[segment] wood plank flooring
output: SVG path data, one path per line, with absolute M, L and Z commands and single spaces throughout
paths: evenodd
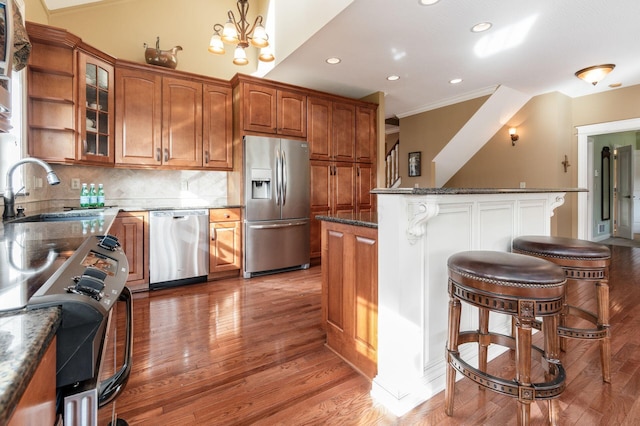
M 498 425 L 515 424 L 515 400 L 479 389 L 467 379 L 459 381 L 456 387 L 454 417 L 444 415 L 443 392 L 398 419 L 369 397 L 370 383 L 324 346 L 320 307 L 320 266 L 307 270 L 249 279 L 233 279 L 137 294 L 134 300 L 134 359 L 131 377 L 125 390 L 116 402 L 116 412 L 131 425 L 459 425 Z M 571 340 L 563 359 L 568 378 L 567 387 L 560 399 L 562 425 L 640 425 L 640 273 L 640 248 L 611 246 L 613 254 L 611 278 L 612 384 L 604 384 L 601 379 L 598 344 Z M 580 306 L 593 308 L 591 288 L 572 288 L 570 297 Z M 490 363 L 490 369 L 506 374 L 512 370 L 512 354 L 506 353 Z M 532 407 L 532 424 L 546 424 L 546 403 L 540 402 Z M 104 408 L 100 415 L 100 425 L 107 424 Z

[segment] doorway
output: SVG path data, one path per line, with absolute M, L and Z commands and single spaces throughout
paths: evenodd
M 589 138 L 596 135 L 615 133 L 640 130 L 640 118 L 631 119 L 591 125 L 577 126 L 578 138 L 578 187 L 583 188 L 587 188 L 589 192 L 582 192 L 578 193 L 578 238 L 591 241 L 593 237 L 592 227 L 594 207 L 594 198 L 589 194 L 593 194 L 593 180 L 590 172 L 592 168 L 588 165 L 593 165 L 593 151 L 590 147 Z

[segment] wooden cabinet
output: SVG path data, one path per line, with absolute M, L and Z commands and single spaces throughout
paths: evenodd
M 240 83 L 241 87 L 242 104 L 241 125 L 243 130 L 249 132 L 272 134 L 305 138 L 307 134 L 307 96 L 303 93 L 272 85 L 244 81 Z
M 356 162 L 375 163 L 376 155 L 376 145 L 377 141 L 376 134 L 376 109 L 371 107 L 357 106 L 355 118 L 356 158 Z
M 332 162 L 311 160 L 310 170 L 311 200 L 310 210 L 311 214 L 310 233 L 311 231 L 310 246 L 311 258 L 318 258 L 321 254 L 321 224 L 316 215 L 330 215 L 356 212 L 356 165 L 348 162 Z
M 149 287 L 149 275 L 148 256 L 149 250 L 148 213 L 142 211 L 138 212 L 120 212 L 114 221 L 109 233 L 117 237 L 126 255 L 129 265 L 129 274 L 127 282 L 127 286 L 133 291 L 147 290 Z
M 332 101 L 321 98 L 309 97 L 308 102 L 308 141 L 310 145 L 310 159 L 322 160 L 355 161 L 355 136 L 356 132 L 355 123 L 355 105 L 341 102 Z
M 223 170 L 232 170 L 233 166 L 232 131 L 232 91 L 231 87 L 223 87 L 204 83 L 203 90 L 203 167 L 212 169 Z
M 75 74 L 75 48 L 80 40 L 65 31 L 27 22 L 26 26 L 32 45 L 32 49 L 27 68 L 27 121 L 28 151 L 29 155 L 54 163 L 72 163 L 76 161 L 76 97 Z
M 377 284 L 378 278 L 377 264 L 377 229 L 322 221 L 322 316 L 327 335 L 327 345 L 350 363 L 367 377 L 372 380 L 377 372 L 377 311 L 378 303 Z
M 217 85 L 205 80 L 183 77 L 143 66 L 118 62 L 116 66 L 116 153 L 115 162 L 120 165 L 165 167 L 169 168 L 231 170 L 233 165 L 232 154 L 232 118 L 231 89 L 229 85 Z
M 181 167 L 202 167 L 202 83 L 189 80 L 170 77 L 163 77 L 162 82 L 162 160 L 162 165 Z
M 372 212 L 376 210 L 375 195 L 369 192 L 376 187 L 376 183 L 375 164 L 367 163 L 358 163 L 355 165 L 356 169 L 356 191 L 355 195 L 356 201 L 356 212 Z
M 242 255 L 241 244 L 241 213 L 239 208 L 232 208 L 228 209 L 210 209 L 210 264 L 209 277 L 213 278 L 232 273 L 239 273 L 241 266 Z
M 156 155 L 161 151 L 162 97 L 161 75 L 142 70 L 117 67 L 115 72 L 116 78 L 116 164 L 147 165 L 158 165 L 162 159 Z
M 114 131 L 115 123 L 114 86 L 114 69 L 113 65 L 83 52 L 78 52 L 78 122 L 79 144 L 78 148 L 79 158 L 82 162 L 114 164 Z
M 319 215 L 329 214 L 352 213 L 375 210 L 375 198 L 368 192 L 375 187 L 376 129 L 376 107 L 363 103 L 344 101 L 313 96 L 309 96 L 307 105 L 308 117 L 308 140 L 310 148 L 311 168 L 311 223 L 310 230 L 311 258 L 316 259 L 320 257 L 321 238 L 320 223 L 315 217 Z
M 55 336 L 49 345 L 16 407 L 8 423 L 8 426 L 35 425 L 52 425 L 56 424 L 56 338 Z
M 114 95 L 113 64 L 115 59 L 85 44 L 78 38 L 63 30 L 28 22 L 26 26 L 32 45 L 27 74 L 27 126 L 29 155 L 54 163 L 69 163 L 107 165 L 111 166 L 114 161 Z

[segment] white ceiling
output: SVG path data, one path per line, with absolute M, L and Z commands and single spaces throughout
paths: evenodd
M 443 0 L 432 6 L 420 6 L 417 0 L 354 0 L 351 4 L 298 48 L 279 62 L 265 77 L 323 91 L 359 98 L 377 91 L 385 92 L 386 117 L 401 117 L 489 93 L 499 86 L 504 85 L 532 96 L 555 91 L 574 97 L 610 90 L 609 83 L 621 83 L 623 87 L 640 84 L 640 23 L 640 0 Z M 604 81 L 594 87 L 576 78 L 573 73 L 581 68 L 604 63 L 614 63 L 617 67 Z M 494 26 L 485 33 L 473 33 L 469 30 L 475 23 L 490 21 Z M 326 64 L 325 59 L 333 56 L 341 57 L 342 63 L 332 66 Z M 50 6 L 70 1 L 76 4 L 86 0 L 44 0 Z M 385 79 L 390 74 L 400 75 L 400 80 L 391 83 Z M 448 83 L 453 77 L 464 79 L 458 86 Z

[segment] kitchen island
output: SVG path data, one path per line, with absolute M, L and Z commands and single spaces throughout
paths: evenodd
M 584 191 L 579 189 L 496 189 L 421 188 L 404 188 L 400 189 L 376 189 L 378 205 L 378 311 L 377 372 L 372 385 L 372 397 L 397 415 L 402 415 L 444 389 L 445 363 L 444 355 L 447 332 L 448 303 L 447 278 L 447 259 L 452 254 L 468 250 L 487 250 L 510 251 L 513 238 L 522 235 L 550 235 L 552 211 L 563 204 L 566 193 Z M 471 307 L 463 306 L 461 329 L 477 329 L 477 316 Z M 493 316 L 491 326 L 492 331 L 510 334 L 510 318 Z M 473 360 L 478 355 L 469 344 L 469 353 L 462 353 L 465 359 Z M 489 354 L 492 359 L 500 352 L 490 349 Z
M 327 334 L 326 345 L 369 379 L 375 377 L 377 366 L 377 278 L 378 274 L 377 261 L 378 254 L 377 233 L 377 217 L 375 213 L 363 212 L 361 213 L 341 213 L 325 216 L 319 215 L 315 217 L 321 221 L 322 243 L 322 322 Z

